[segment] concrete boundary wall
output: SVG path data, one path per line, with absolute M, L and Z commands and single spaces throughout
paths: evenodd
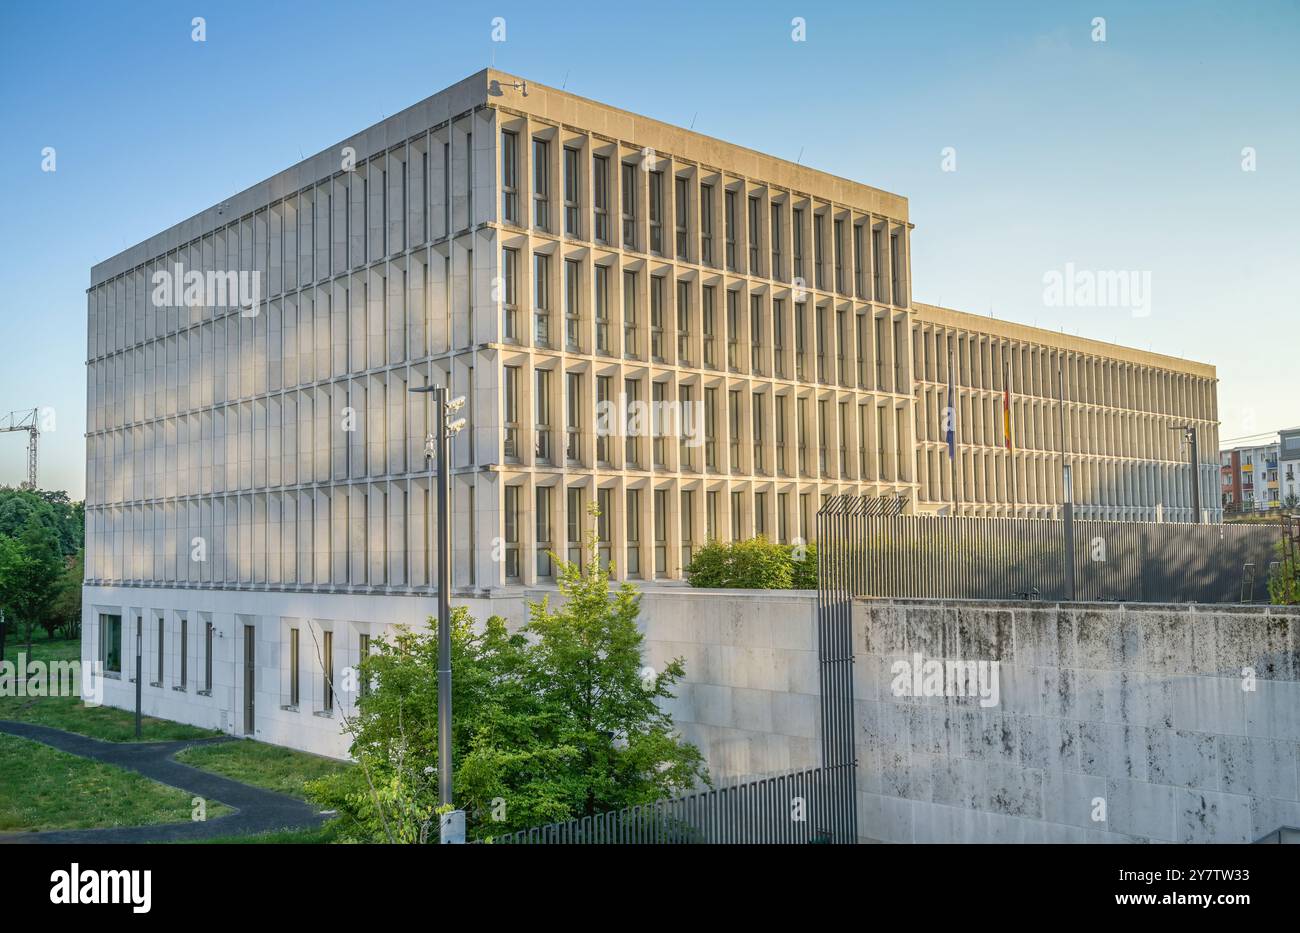
M 877 600 L 854 602 L 855 685 L 860 838 L 872 842 L 1251 842 L 1284 825 L 1300 825 L 1297 765 L 1300 741 L 1300 610 L 1291 607 Z M 977 697 L 911 696 L 897 677 L 919 656 L 927 660 L 998 661 L 1000 696 L 996 706 L 983 707 Z

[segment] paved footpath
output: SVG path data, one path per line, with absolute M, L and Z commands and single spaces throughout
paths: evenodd
M 199 745 L 241 740 L 231 736 L 181 741 L 128 743 L 108 742 L 49 727 L 28 723 L 0 720 L 0 732 L 39 742 L 59 750 L 135 772 L 198 797 L 225 804 L 237 811 L 211 820 L 139 826 L 0 834 L 0 843 L 116 843 L 177 842 L 257 833 L 271 830 L 310 828 L 325 820 L 316 807 L 295 798 L 201 770 L 173 760 L 172 756 L 184 748 Z

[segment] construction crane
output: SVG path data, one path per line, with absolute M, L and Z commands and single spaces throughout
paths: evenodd
M 0 420 L 0 432 L 8 432 L 23 431 L 29 434 L 28 450 L 28 481 L 21 487 L 32 490 L 37 488 L 38 443 L 39 435 L 39 408 L 28 411 L 11 412 Z

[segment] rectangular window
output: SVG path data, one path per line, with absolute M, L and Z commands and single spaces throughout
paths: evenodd
M 501 136 L 502 184 L 503 197 L 502 210 L 504 222 L 518 224 L 518 201 L 517 136 L 515 132 L 503 130 Z
M 700 205 L 701 263 L 713 265 L 713 257 L 712 244 L 713 240 L 712 185 L 702 184 L 700 188 Z
M 730 535 L 733 542 L 741 540 L 741 527 L 742 495 L 740 491 L 732 491 L 730 494 Z
M 663 320 L 664 304 L 664 278 L 660 276 L 652 276 L 650 280 L 650 328 L 651 358 L 656 361 L 664 361 L 664 324 Z
M 806 381 L 806 303 L 798 302 L 794 305 L 795 313 L 795 329 L 794 336 L 795 340 L 796 380 L 801 381 Z
M 788 529 L 788 493 L 779 493 L 777 497 L 778 503 L 777 509 L 778 535 L 779 542 L 783 544 L 789 544 Z
M 535 343 L 541 347 L 550 347 L 550 274 L 550 256 L 542 253 L 534 253 L 534 270 L 533 293 L 535 305 Z
M 213 624 L 209 621 L 205 621 L 205 639 L 204 652 L 205 656 L 204 677 L 204 692 L 211 695 L 213 679 L 213 641 L 214 631 Z
M 579 150 L 565 147 L 564 152 L 564 231 L 566 235 L 576 237 L 580 235 L 579 225 L 580 193 L 580 154 Z
M 179 685 L 183 691 L 188 685 L 188 621 L 183 616 L 180 620 L 180 637 L 179 650 L 180 658 Z
M 690 319 L 689 314 L 690 292 L 690 283 L 686 281 L 678 281 L 676 291 L 677 343 L 677 364 L 682 365 L 690 365 L 689 345 L 690 341 Z
M 705 286 L 703 290 L 702 319 L 703 345 L 703 359 L 704 365 L 710 368 L 716 368 L 714 318 L 714 286 Z
M 359 641 L 358 664 L 358 675 L 361 675 L 361 665 L 370 654 L 370 635 L 365 633 L 360 633 L 358 637 Z M 367 676 L 358 676 L 358 683 L 359 695 L 362 697 L 368 696 L 370 691 L 370 678 Z
M 581 387 L 583 374 L 575 372 L 566 373 L 566 459 L 573 464 L 580 461 Z
M 873 229 L 871 234 L 872 240 L 873 292 L 874 300 L 878 302 L 884 302 L 883 289 L 881 239 L 881 230 Z
M 762 321 L 762 297 L 756 294 L 750 296 L 751 309 L 749 342 L 751 347 L 751 373 L 762 376 L 764 369 L 763 362 Z
M 546 369 L 538 369 L 535 373 L 535 395 L 534 399 L 535 415 L 535 456 L 538 463 L 551 464 L 552 449 L 551 402 L 550 395 L 551 371 Z
M 288 647 L 289 661 L 289 692 L 288 705 L 295 708 L 299 707 L 300 695 L 300 662 L 299 629 L 292 627 L 289 631 L 289 643 Z
M 507 460 L 517 460 L 519 455 L 518 444 L 519 413 L 518 404 L 519 366 L 505 366 L 504 371 L 504 412 L 505 416 L 504 433 L 504 455 Z
M 601 243 L 609 243 L 609 194 L 608 159 L 602 155 L 593 157 L 594 239 Z
M 784 361 L 784 301 L 780 299 L 774 299 L 773 304 L 772 327 L 773 356 L 774 364 L 774 375 L 778 378 L 785 378 Z
M 774 432 L 776 468 L 783 475 L 787 473 L 786 446 L 787 429 L 786 420 L 787 396 L 774 396 Z
M 834 223 L 833 246 L 834 253 L 833 257 L 836 292 L 846 293 L 843 260 L 843 219 L 836 219 Z
M 693 558 L 694 551 L 693 546 L 693 505 L 694 495 L 692 490 L 681 491 L 681 513 L 680 517 L 681 533 L 682 562 L 684 567 L 689 565 Z
M 625 467 L 640 468 L 640 459 L 639 455 L 640 439 L 633 431 L 627 431 L 625 439 Z M 633 410 L 639 401 L 639 379 L 626 379 L 624 386 L 628 408 L 628 410 Z
M 627 572 L 629 576 L 641 576 L 640 555 L 640 489 L 629 489 L 626 493 L 626 506 L 625 521 L 627 532 L 626 538 L 627 548 L 626 556 Z
M 865 298 L 864 285 L 865 281 L 864 276 L 865 269 L 864 264 L 864 225 L 855 223 L 853 230 L 854 295 L 859 298 Z
M 99 617 L 100 623 L 100 644 L 99 659 L 105 672 L 122 673 L 122 615 L 101 613 Z
M 157 639 L 156 678 L 154 682 L 154 686 L 161 686 L 164 681 L 165 635 L 166 622 L 164 617 L 160 616 L 157 620 Z
M 597 264 L 594 268 L 595 282 L 595 324 L 596 352 L 609 353 L 609 321 L 608 296 L 609 286 L 608 282 L 609 274 L 609 267 Z
M 718 540 L 717 536 L 718 524 L 718 495 L 717 491 L 707 491 L 706 496 L 706 540 L 713 541 Z
M 705 445 L 705 467 L 712 470 L 717 470 L 716 404 L 716 389 L 707 387 L 704 391 L 704 422 Z
M 503 316 L 503 335 L 505 340 L 515 342 L 519 341 L 517 297 L 517 267 L 518 255 L 517 250 L 510 248 L 503 248 L 502 254 Z
M 729 460 L 728 465 L 731 473 L 741 473 L 741 391 L 731 389 L 728 393 Z
M 736 207 L 736 191 L 726 190 L 724 194 L 724 208 L 726 268 L 733 271 L 736 269 L 736 230 L 737 226 Z
M 824 250 L 824 214 L 814 214 L 813 222 L 814 226 L 814 269 L 815 287 L 819 290 L 825 290 L 824 267 L 825 263 Z
M 837 373 L 837 378 L 841 384 L 848 386 L 845 349 L 845 321 L 846 315 L 843 310 L 837 310 L 835 317 Z
M 538 230 L 549 231 L 549 143 L 543 140 L 533 139 L 533 185 L 534 225 Z
M 535 512 L 536 534 L 537 568 L 538 577 L 549 578 L 554 574 L 550 553 L 553 549 L 551 534 L 551 487 L 539 486 L 535 488 L 536 502 Z
M 650 249 L 653 253 L 662 255 L 663 251 L 663 172 L 649 172 L 649 204 L 648 209 L 650 233 Z
M 583 506 L 583 491 L 581 487 L 571 487 L 566 492 L 566 534 L 568 545 L 568 562 L 580 566 L 582 565 L 582 549 L 585 543 L 583 539 L 583 517 L 585 513 Z
M 622 222 L 623 246 L 627 249 L 636 249 L 636 187 L 637 167 L 635 163 L 622 163 L 622 186 L 621 190 L 622 204 Z
M 686 261 L 688 257 L 688 234 L 687 230 L 688 188 L 689 182 L 687 178 L 680 177 L 675 179 L 675 216 L 676 252 L 678 260 Z
M 596 433 L 596 458 L 599 464 L 607 465 L 609 461 L 608 437 L 613 425 L 602 425 L 599 418 L 597 418 Z M 596 376 L 596 399 L 598 410 L 607 410 L 611 399 L 611 376 Z
M 792 211 L 792 237 L 794 272 L 794 278 L 805 282 L 803 255 L 803 238 L 804 234 L 803 219 L 803 210 L 797 208 Z
M 334 677 L 333 654 L 333 631 L 323 631 L 322 636 L 322 663 L 323 667 L 322 690 L 322 712 L 331 712 L 334 707 L 333 701 L 334 697 L 333 683 Z
M 756 537 L 766 537 L 767 525 L 766 527 L 767 496 L 767 492 L 759 492 L 755 495 L 754 518 L 754 532 Z
M 726 291 L 727 361 L 728 368 L 732 371 L 738 371 L 738 347 L 739 343 L 738 324 L 738 292 L 734 290 Z
M 763 394 L 756 393 L 751 396 L 752 410 L 752 434 L 753 464 L 755 473 L 766 473 L 765 454 L 764 445 Z
M 756 275 L 759 267 L 760 230 L 760 221 L 761 203 L 758 197 L 749 197 L 748 202 L 748 246 L 749 260 L 747 272 L 752 275 Z
M 681 431 L 679 441 L 679 469 L 694 471 L 695 465 L 691 441 L 699 427 L 695 422 L 696 414 L 693 403 L 693 387 L 689 385 L 678 385 L 678 396 L 680 404 Z
M 623 275 L 623 324 L 624 356 L 630 358 L 639 358 L 637 300 L 638 277 L 636 272 L 626 270 Z
M 898 305 L 903 304 L 901 284 L 901 258 L 899 238 L 898 234 L 891 234 L 890 239 L 891 296 L 891 304 Z
M 826 326 L 825 322 L 826 312 L 825 307 L 817 307 L 815 313 L 816 330 L 815 335 L 816 370 L 818 380 L 823 383 L 827 382 L 826 361 Z
M 651 382 L 652 396 L 652 405 L 650 417 L 650 427 L 652 439 L 652 466 L 657 469 L 663 469 L 665 462 L 665 441 L 663 436 L 664 426 L 662 419 L 662 413 L 665 409 L 666 393 L 666 383 L 660 382 Z
M 505 575 L 507 579 L 517 579 L 519 575 L 519 505 L 518 500 L 520 487 L 513 485 L 504 486 L 504 511 Z
M 827 402 L 823 400 L 817 400 L 817 414 L 818 418 L 817 429 L 819 474 L 823 476 L 828 475 L 827 448 Z
M 657 574 L 667 574 L 667 526 L 668 490 L 658 488 L 654 493 L 653 503 L 654 507 L 654 569 Z
M 598 488 L 597 493 L 597 538 L 599 567 L 608 568 L 611 554 L 611 538 L 610 534 L 611 522 L 612 496 L 613 490 L 609 488 Z
M 783 265 L 782 244 L 782 205 L 778 203 L 772 203 L 770 209 L 770 224 L 771 262 L 770 277 L 774 279 L 780 279 Z
M 579 305 L 580 294 L 579 281 L 579 262 L 574 260 L 565 260 L 564 277 L 565 346 L 568 351 L 577 351 L 579 347 L 579 330 L 580 326 Z

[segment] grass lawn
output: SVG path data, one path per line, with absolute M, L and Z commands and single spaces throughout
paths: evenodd
M 214 839 L 191 840 L 193 844 L 328 844 L 338 842 L 337 819 L 312 829 L 286 829 L 251 835 L 222 837 Z
M 191 795 L 181 790 L 163 785 L 133 772 L 75 756 L 26 739 L 0 734 L 0 832 L 114 827 L 189 821 L 191 817 Z M 206 816 L 210 819 L 231 812 L 230 807 L 208 800 Z
M 49 726 L 112 742 L 136 742 L 134 732 L 134 713 L 106 706 L 86 707 L 79 697 L 28 697 L 0 696 L 0 718 Z M 142 741 L 181 740 L 216 736 L 219 732 L 146 716 L 142 720 Z M 79 639 L 50 641 L 35 639 L 28 657 L 29 662 L 80 659 L 80 643 Z M 25 648 L 10 638 L 6 643 L 5 660 L 17 663 L 19 650 L 27 653 Z
M 348 769 L 351 764 L 304 752 L 246 739 L 240 741 L 188 748 L 176 755 L 175 759 L 193 767 L 212 772 L 253 785 L 305 799 L 303 787 L 306 782 Z

